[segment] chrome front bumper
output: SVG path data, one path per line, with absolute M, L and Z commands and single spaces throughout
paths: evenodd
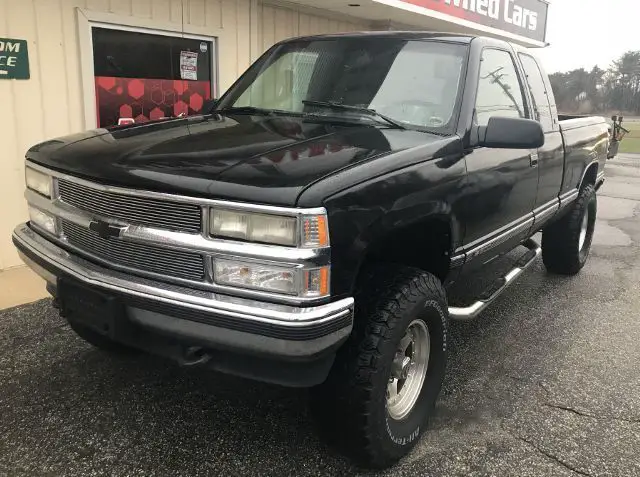
M 208 291 L 188 288 L 127 274 L 101 266 L 70 253 L 35 232 L 26 224 L 21 224 L 13 231 L 13 241 L 25 263 L 48 282 L 55 286 L 59 278 L 64 277 L 100 291 L 120 298 L 127 307 L 129 318 L 141 326 L 186 338 L 206 339 L 211 345 L 292 358 L 302 358 L 316 355 L 327 349 L 336 347 L 348 337 L 352 328 L 354 302 L 351 297 L 319 306 L 301 307 L 265 302 L 219 294 Z

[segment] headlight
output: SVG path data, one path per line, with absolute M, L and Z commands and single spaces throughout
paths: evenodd
M 214 280 L 217 284 L 222 285 L 279 293 L 304 297 L 321 297 L 329 294 L 329 272 L 328 267 L 312 269 L 290 268 L 223 259 L 214 259 Z
M 211 228 L 210 232 L 213 237 L 236 239 L 254 242 L 289 246 L 312 247 L 325 247 L 329 245 L 328 233 L 326 216 L 322 215 L 306 216 L 283 216 L 228 210 L 212 209 L 210 213 Z
M 52 192 L 52 178 L 48 175 L 31 168 L 26 167 L 25 172 L 25 181 L 28 188 L 33 190 L 37 192 L 46 197 L 51 198 Z
M 58 235 L 57 222 L 55 218 L 47 213 L 33 206 L 29 205 L 29 211 L 30 221 L 37 226 L 42 229 L 54 235 Z

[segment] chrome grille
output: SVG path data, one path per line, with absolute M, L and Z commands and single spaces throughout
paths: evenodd
M 138 244 L 117 239 L 104 239 L 88 229 L 68 221 L 62 220 L 62 229 L 69 244 L 107 262 L 140 270 L 186 279 L 200 281 L 204 280 L 204 266 L 203 257 L 197 253 L 161 248 L 154 246 Z
M 93 188 L 64 179 L 58 179 L 58 186 L 60 197 L 67 204 L 103 217 L 120 220 L 126 223 L 195 233 L 200 232 L 202 220 L 200 206 L 157 199 L 132 196 Z

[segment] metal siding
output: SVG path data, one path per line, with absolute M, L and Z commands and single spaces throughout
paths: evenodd
M 170 21 L 178 24 L 182 23 L 183 15 L 184 14 L 182 0 L 171 0 L 170 7 Z
M 11 231 L 16 224 L 24 220 L 27 215 L 26 202 L 22 199 L 24 179 L 24 153 L 28 145 L 35 143 L 45 137 L 45 124 L 51 124 L 47 116 L 51 117 L 52 112 L 44 111 L 43 94 L 51 94 L 50 88 L 41 81 L 40 53 L 36 45 L 40 45 L 50 37 L 43 32 L 50 26 L 46 21 L 38 27 L 36 20 L 36 6 L 34 0 L 23 0 L 16 4 L 15 0 L 1 0 L 2 5 L 0 19 L 0 36 L 28 40 L 28 47 L 31 79 L 27 80 L 0 80 L 0 98 L 9 98 L 8 111 L 4 110 L 0 121 L 3 146 L 0 158 L 0 188 L 3 204 L 0 216 L 0 267 L 7 268 L 21 263 L 11 243 Z M 65 72 L 56 72 L 56 79 L 61 76 L 64 81 Z M 51 30 L 59 34 L 58 28 Z M 66 115 L 66 111 L 56 113 Z
M 221 0 L 208 0 L 205 4 L 205 24 L 208 28 L 212 28 L 216 29 L 223 28 L 222 19 L 222 4 Z
M 251 35 L 243 32 L 251 32 L 251 5 L 250 1 L 244 1 L 237 4 L 237 21 L 236 25 L 237 39 L 237 68 L 238 74 L 242 74 L 251 64 Z
M 190 0 L 187 5 L 188 11 L 188 22 L 193 25 L 201 26 L 205 26 L 205 22 L 206 18 L 205 13 L 205 0 Z
M 109 0 L 110 7 L 109 8 L 109 12 L 123 16 L 131 16 L 133 8 L 133 3 L 139 0 Z
M 132 12 L 133 16 L 136 16 L 146 18 L 153 18 L 152 0 L 136 0 L 132 2 Z
M 220 64 L 219 76 L 221 85 L 221 91 L 225 91 L 235 80 L 241 72 L 238 67 L 238 5 L 239 1 L 233 0 L 222 0 L 222 21 L 223 29 L 228 36 L 225 45 L 220 46 L 225 49 L 220 52 L 219 66 Z M 249 0 L 241 0 L 247 3 Z M 249 31 L 245 35 L 249 36 Z
M 109 0 L 86 0 L 86 8 L 90 10 L 108 12 L 110 11 L 110 7 Z
M 70 129 L 67 112 L 68 96 L 69 92 L 66 87 L 67 79 L 67 71 L 60 72 L 60 65 L 65 64 L 65 50 L 62 17 L 62 11 L 58 0 L 35 0 L 35 24 L 37 29 L 36 33 L 40 41 L 38 47 L 39 60 L 38 67 L 42 80 L 41 84 L 44 137 L 49 138 L 57 137 L 66 134 Z M 49 78 L 56 79 L 64 77 L 64 83 L 57 83 L 56 91 L 50 91 L 48 87 Z
M 150 0 L 149 2 L 151 5 L 151 18 L 153 18 L 167 22 L 171 21 L 171 4 L 169 0 Z
M 62 44 L 64 51 L 64 80 L 67 91 L 67 116 L 69 128 L 67 132 L 80 131 L 84 129 L 83 114 L 83 109 L 84 101 L 82 95 L 82 84 L 80 76 L 80 56 L 78 53 L 78 28 L 75 10 L 76 7 L 84 8 L 86 4 L 85 0 L 61 0 L 61 4 L 70 5 L 62 10 L 63 31 Z M 30 145 L 25 145 L 25 149 Z
M 262 6 L 262 14 L 260 17 L 262 21 L 262 26 L 261 30 L 262 34 L 262 40 L 261 42 L 263 51 L 265 51 L 270 47 L 276 42 L 275 31 L 275 8 L 268 6 Z
M 262 50 L 265 51 L 275 43 L 291 37 L 317 34 L 356 31 L 369 29 L 369 25 L 366 21 L 358 22 L 342 21 L 333 16 L 325 16 L 310 14 L 307 10 L 301 11 L 290 8 L 264 4 L 262 8 L 260 17 L 261 21 L 261 39 Z
M 275 14 L 276 41 L 281 41 L 294 36 L 293 26 L 294 22 L 294 12 L 292 10 L 277 8 Z M 295 20 L 297 20 L 297 13 L 296 16 Z

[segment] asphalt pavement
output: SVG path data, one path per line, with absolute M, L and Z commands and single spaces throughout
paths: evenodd
M 570 278 L 547 275 L 540 261 L 474 323 L 453 325 L 450 367 L 434 420 L 412 454 L 382 476 L 640 476 L 640 220 L 640 156 L 622 156 L 607 165 L 607 182 L 600 193 L 597 230 L 590 260 L 580 275 Z M 187 369 L 150 357 L 112 357 L 82 342 L 58 316 L 47 299 L 26 306 L 0 311 L 0 475 L 33 475 L 194 476 L 203 475 L 252 476 L 365 475 L 319 441 L 306 408 L 306 391 L 281 388 L 196 369 Z

